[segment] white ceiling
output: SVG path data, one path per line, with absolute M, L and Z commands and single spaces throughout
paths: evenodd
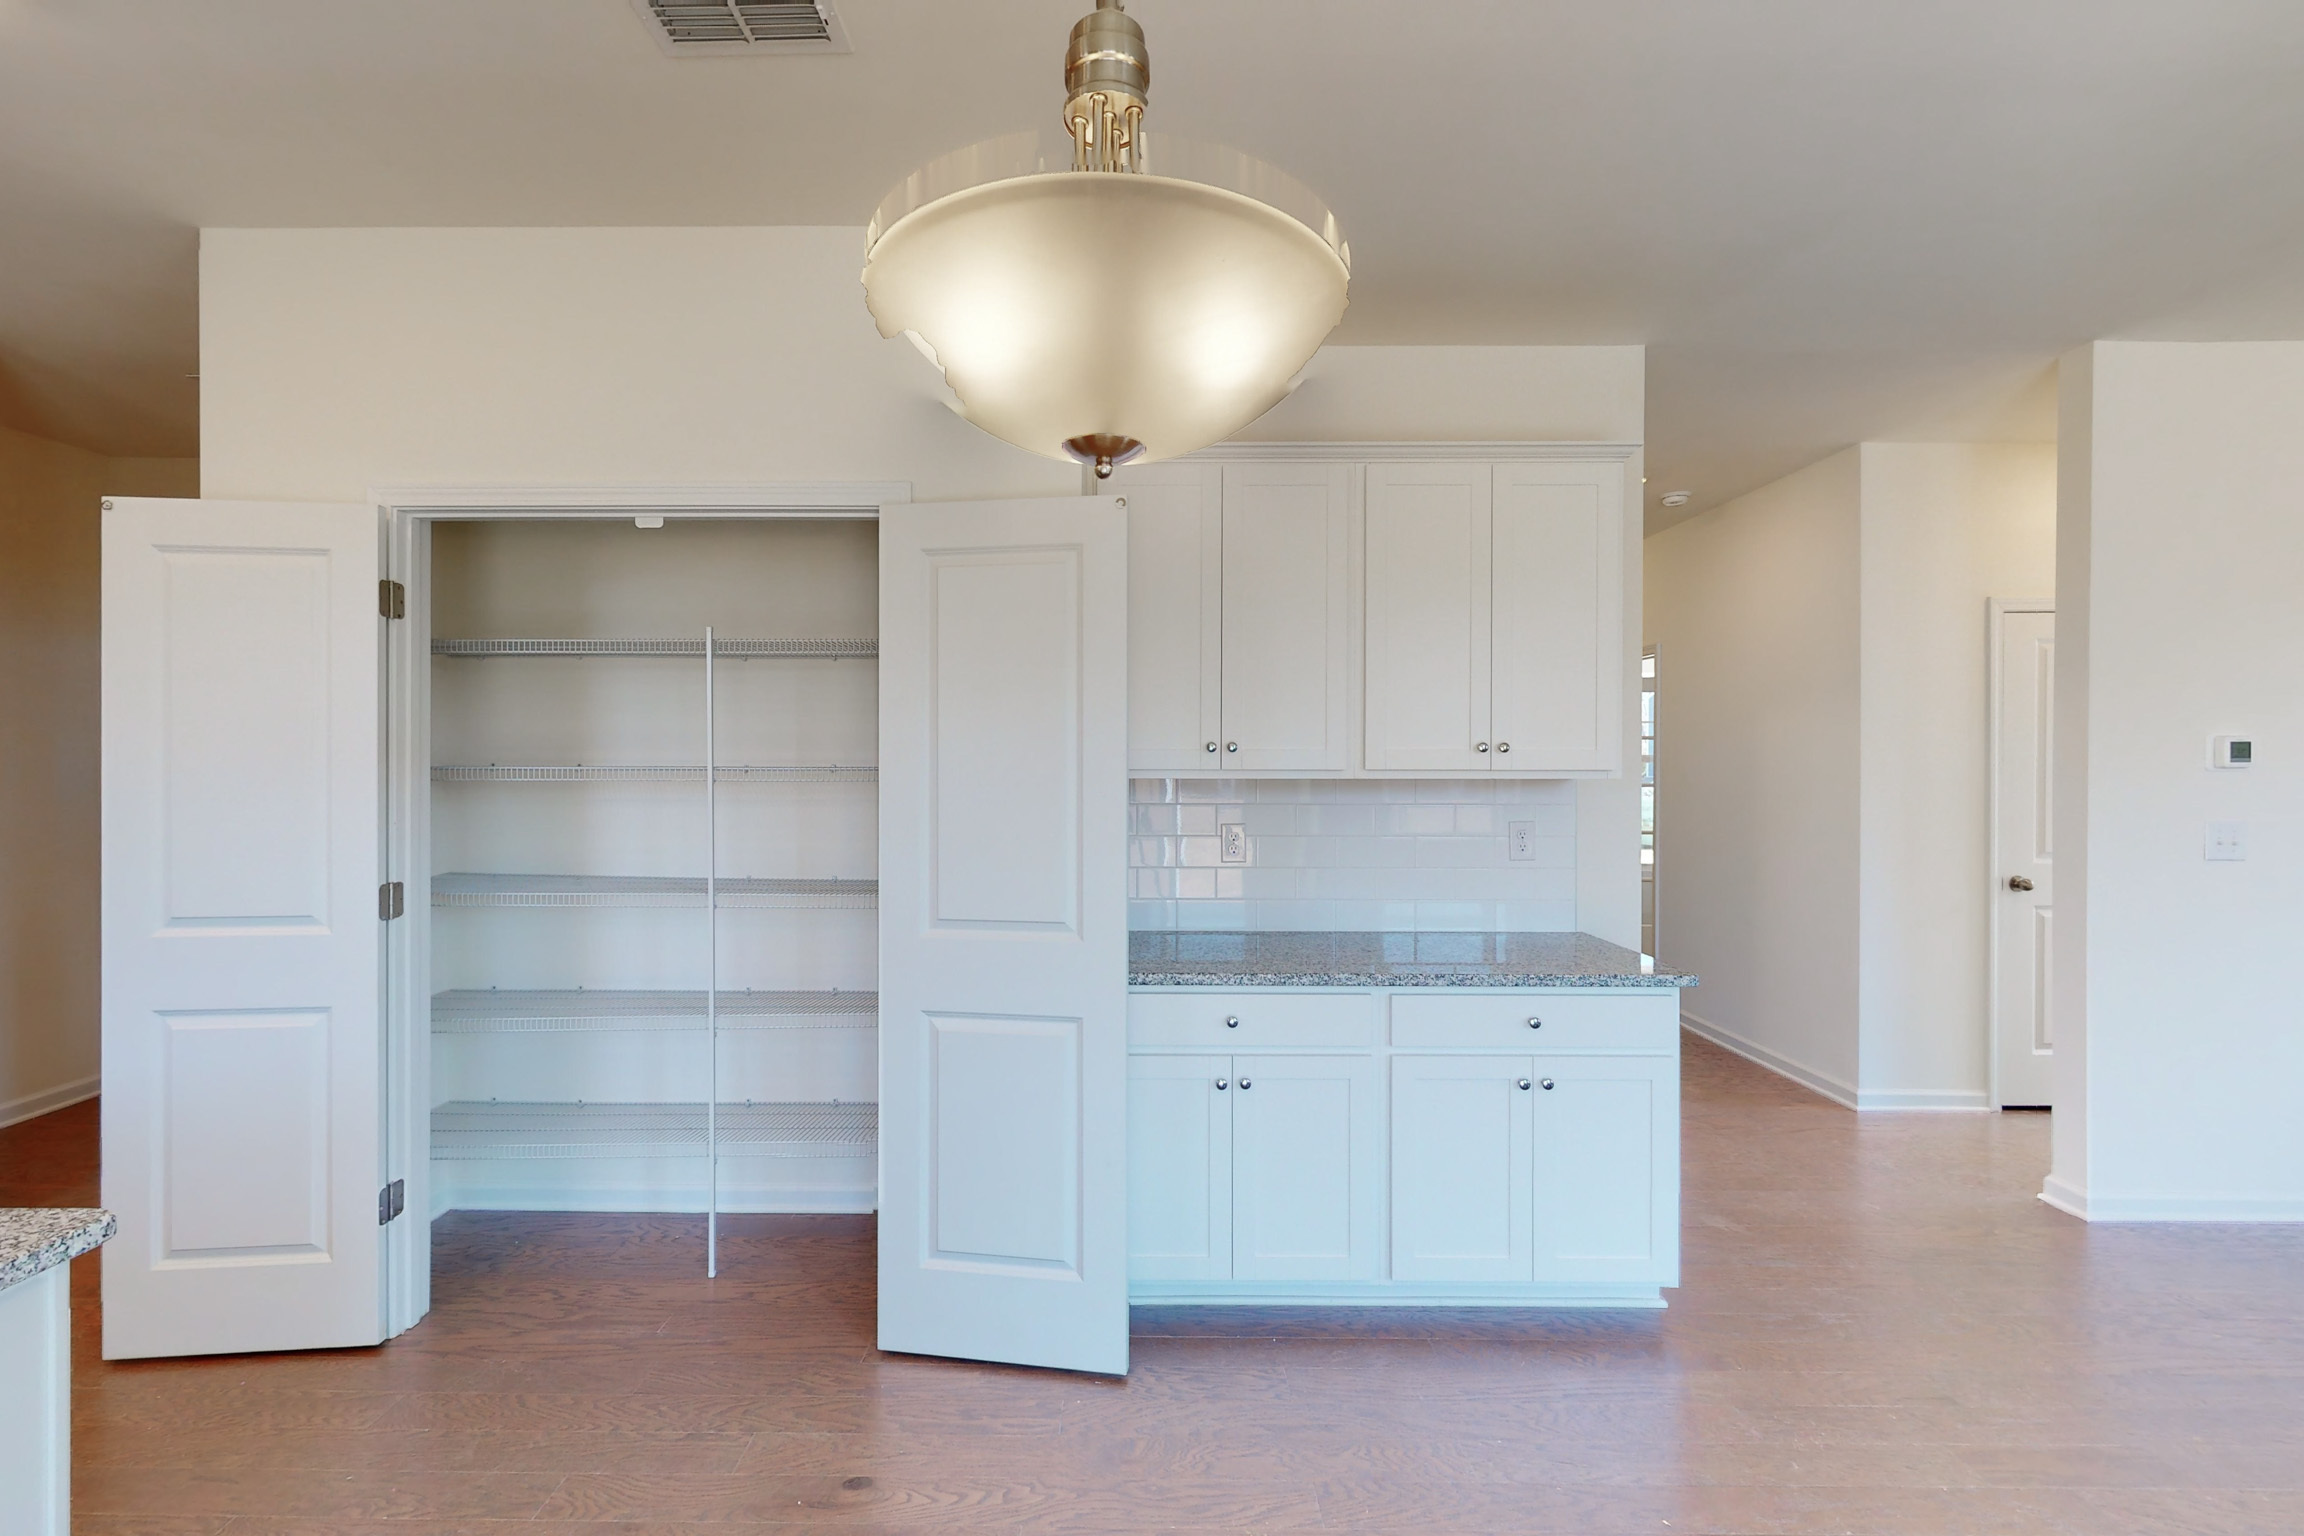
M 1650 493 L 1689 489 L 1692 513 L 1862 437 L 2043 439 L 2053 434 L 2052 358 L 2090 337 L 2304 337 L 2304 4 L 2279 0 L 1135 0 L 1153 46 L 1155 126 L 1234 143 L 1295 172 L 1334 203 L 1356 254 L 1352 304 L 1339 341 L 1650 344 Z M 941 150 L 1054 117 L 1065 31 L 1088 0 L 840 0 L 853 55 L 669 60 L 626 0 L 0 0 L 0 420 L 116 454 L 196 451 L 195 233 L 200 226 L 861 223 L 889 184 Z

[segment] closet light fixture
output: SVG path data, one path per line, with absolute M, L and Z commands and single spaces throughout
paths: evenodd
M 884 337 L 907 336 L 942 372 L 967 420 L 1031 452 L 1093 464 L 1100 478 L 1126 460 L 1169 458 L 1226 438 L 1275 404 L 1344 312 L 1351 256 L 1331 211 L 1296 180 L 1240 152 L 1146 131 L 1144 121 L 1150 72 L 1143 31 L 1116 0 L 1104 0 L 1071 30 L 1062 132 L 1024 132 L 970 146 L 921 167 L 883 199 L 866 233 L 865 300 Z

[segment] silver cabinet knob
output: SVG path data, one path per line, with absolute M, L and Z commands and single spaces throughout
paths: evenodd
M 1519 1089 L 1524 1091 L 1530 1089 L 1531 1083 L 1528 1078 L 1521 1078 L 1517 1080 L 1517 1085 Z
M 1528 1027 L 1533 1030 L 1542 1028 L 1542 1021 L 1540 1017 L 1532 1016 L 1527 1020 Z
M 1229 753 L 1235 753 L 1239 750 L 1237 741 L 1226 743 L 1226 751 Z
M 2006 883 L 2010 890 L 2019 892 L 2030 891 L 2036 887 L 2030 878 L 2020 875 L 2010 877 Z
M 1496 749 L 1499 753 L 1508 753 L 1510 749 L 1508 742 L 1498 742 Z
M 1479 753 L 1487 753 L 1490 749 L 1488 743 L 1484 742 L 1476 743 L 1475 751 Z
M 1227 1089 L 1229 1085 L 1227 1080 L 1223 1078 L 1217 1078 L 1214 1083 L 1215 1088 L 1219 1091 L 1223 1091 Z
M 1205 750 L 1209 753 L 1214 753 L 1218 751 L 1218 743 L 1212 740 L 1206 743 Z
M 1540 1085 L 1544 1090 L 1549 1091 L 1553 1089 L 1555 1085 L 1553 1080 L 1549 1078 L 1544 1078 L 1540 1080 Z
M 1237 1016 L 1227 1016 L 1224 1021 L 1226 1028 L 1239 1028 L 1240 1021 Z
M 1245 1091 L 1249 1090 L 1252 1086 L 1252 1082 L 1244 1077 L 1238 1081 L 1240 1088 Z

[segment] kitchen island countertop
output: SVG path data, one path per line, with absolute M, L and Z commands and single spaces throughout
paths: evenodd
M 1132 988 L 1223 987 L 1246 988 L 1576 988 L 1673 989 L 1697 986 L 1696 976 L 1657 970 L 1637 952 L 1584 933 L 1386 932 L 1225 932 L 1153 930 L 1130 933 L 1129 984 Z
M 116 1233 L 116 1219 L 106 1210 L 81 1208 L 0 1208 L 0 1290 L 5 1290 L 98 1247 Z

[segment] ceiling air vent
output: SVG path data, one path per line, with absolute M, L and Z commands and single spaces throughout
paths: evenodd
M 831 0 L 634 0 L 635 7 L 649 22 L 665 52 L 680 57 L 757 53 L 846 53 L 850 49 Z

